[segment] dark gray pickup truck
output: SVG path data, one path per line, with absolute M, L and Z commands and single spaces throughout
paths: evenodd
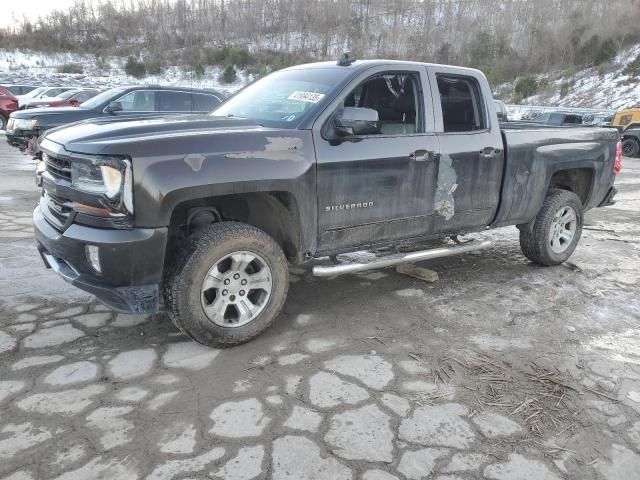
M 279 314 L 288 292 L 288 264 L 310 264 L 315 275 L 330 276 L 487 248 L 489 241 L 439 243 L 438 247 L 393 254 L 393 247 L 517 224 L 523 255 L 540 265 L 558 265 L 571 255 L 580 239 L 584 210 L 613 203 L 615 175 L 622 166 L 618 131 L 609 129 L 520 126 L 500 130 L 486 76 L 474 69 L 400 61 L 343 61 L 318 63 L 289 68 L 267 76 L 237 93 L 209 115 L 118 121 L 93 120 L 48 132 L 41 142 L 43 193 L 33 216 L 37 244 L 45 263 L 74 285 L 94 294 L 113 309 L 128 312 L 155 312 L 166 308 L 176 325 L 194 339 L 207 345 L 228 346 L 247 341 L 262 332 Z M 367 256 L 371 261 L 345 259 L 337 254 L 363 250 L 386 250 L 388 255 Z

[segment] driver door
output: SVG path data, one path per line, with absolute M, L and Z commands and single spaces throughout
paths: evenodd
M 426 69 L 419 66 L 394 65 L 395 69 L 382 66 L 368 70 L 351 83 L 316 121 L 313 131 L 317 162 L 318 231 L 318 252 L 338 251 L 392 240 L 426 235 L 432 231 L 432 227 L 439 147 L 438 138 L 434 132 L 433 112 L 431 102 L 425 100 L 425 92 L 430 92 Z M 351 136 L 335 140 L 328 132 L 333 128 L 335 116 L 340 114 L 344 107 L 368 108 L 378 111 L 378 131 L 372 134 Z

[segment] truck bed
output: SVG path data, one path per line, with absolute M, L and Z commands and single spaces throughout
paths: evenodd
M 616 145 L 619 139 L 619 134 L 615 129 L 586 127 L 579 128 L 524 124 L 519 122 L 509 122 L 502 125 L 501 131 L 505 148 L 505 162 L 500 206 L 492 227 L 529 223 L 539 210 L 555 173 L 561 170 L 571 170 L 570 174 L 583 176 L 589 186 L 584 193 L 576 192 L 581 198 L 585 209 L 596 207 L 604 200 L 613 182 L 614 175 L 613 170 Z

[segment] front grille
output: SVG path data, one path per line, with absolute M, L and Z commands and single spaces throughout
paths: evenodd
M 72 202 L 69 200 L 61 198 L 45 191 L 44 196 L 46 207 L 48 211 L 59 223 L 56 227 L 60 227 L 66 224 L 70 214 L 73 212 Z
M 48 172 L 53 176 L 59 178 L 65 179 L 71 182 L 71 163 L 69 160 L 52 157 L 51 155 L 46 155 L 46 167 Z

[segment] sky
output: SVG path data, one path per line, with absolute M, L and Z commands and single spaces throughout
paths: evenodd
M 31 20 L 36 20 L 39 16 L 43 16 L 55 9 L 66 9 L 74 3 L 74 0 L 2 0 L 2 7 L 0 17 L 0 27 L 6 28 L 11 26 L 13 15 L 20 20 L 24 14 Z

